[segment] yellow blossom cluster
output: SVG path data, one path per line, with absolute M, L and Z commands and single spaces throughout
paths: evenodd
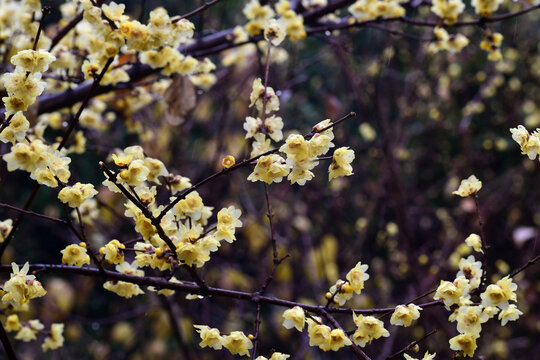
M 39 281 L 37 281 L 34 275 L 27 275 L 29 270 L 29 265 L 27 261 L 20 270 L 17 264 L 12 263 L 12 272 L 10 276 L 10 279 L 5 282 L 2 287 L 3 292 L 2 301 L 4 303 L 8 303 L 15 307 L 18 307 L 28 303 L 31 299 L 44 296 L 46 292 Z
M 352 341 L 357 345 L 364 347 L 368 344 L 373 340 L 379 339 L 381 337 L 389 337 L 389 332 L 384 327 L 384 323 L 373 316 L 369 316 L 357 315 L 353 312 L 353 320 L 357 328 L 351 337 Z
M 244 27 L 245 30 L 249 36 L 255 36 L 263 32 L 266 40 L 271 42 L 273 46 L 278 46 L 286 36 L 292 41 L 296 41 L 306 38 L 306 33 L 304 27 L 304 21 L 303 17 L 295 12 L 292 8 L 289 0 L 280 0 L 276 3 L 274 9 L 269 5 L 263 5 L 257 0 L 250 0 L 243 9 L 243 13 L 249 21 Z M 275 19 L 276 13 L 280 16 Z
M 93 197 L 97 194 L 97 192 L 92 184 L 83 184 L 78 182 L 71 186 L 66 186 L 62 188 L 58 194 L 58 198 L 64 203 L 74 208 L 81 206 L 84 201 Z
M 8 171 L 14 171 L 19 169 L 30 173 L 30 177 L 41 184 L 54 188 L 58 187 L 58 180 L 64 183 L 68 181 L 71 175 L 68 164 L 72 161 L 69 157 L 65 156 L 66 152 L 65 149 L 57 150 L 52 146 L 47 145 L 41 139 L 36 139 L 28 143 L 21 142 L 12 146 L 9 153 L 3 155 L 3 159 L 7 164 Z
M 6 111 L 5 113 L 6 121 L 9 120 L 9 124 L 0 134 L 0 141 L 7 142 L 14 144 L 23 140 L 30 125 L 23 112 L 27 110 L 29 106 L 33 104 L 38 96 L 42 93 L 46 86 L 45 82 L 41 80 L 42 72 L 47 71 L 49 66 L 56 58 L 51 54 L 44 50 L 21 50 L 15 55 L 11 57 L 11 63 L 16 66 L 14 72 L 4 74 L 0 79 L 9 96 L 2 98 Z
M 201 339 L 200 345 L 202 348 L 209 347 L 219 350 L 225 347 L 232 355 L 249 356 L 249 350 L 253 348 L 253 344 L 250 338 L 240 331 L 233 331 L 228 335 L 221 335 L 219 329 L 213 328 L 203 325 L 193 325 L 199 334 Z
M 431 7 L 431 11 L 444 20 L 447 24 L 451 25 L 457 22 L 458 16 L 465 10 L 465 5 L 462 0 L 434 0 Z
M 317 346 L 324 351 L 337 351 L 345 346 L 350 346 L 352 342 L 342 329 L 338 328 L 332 329 L 329 326 L 322 324 L 321 319 L 317 317 L 307 319 L 308 326 L 309 346 Z
M 367 274 L 368 265 L 359 262 L 346 274 L 346 281 L 339 279 L 329 290 L 327 297 L 340 305 L 342 305 L 353 296 L 353 292 L 359 295 L 364 287 L 364 282 L 369 279 L 369 274 Z
M 503 39 L 503 35 L 499 33 L 492 33 L 491 31 L 487 31 L 484 35 L 485 36 L 484 40 L 480 44 L 480 48 L 488 52 L 488 60 L 493 61 L 498 61 L 503 59 L 502 53 L 501 53 L 500 49 Z
M 121 243 L 118 240 L 114 239 L 99 249 L 99 253 L 104 256 L 105 261 L 111 264 L 120 264 L 124 262 L 124 254 L 123 249 L 126 249 L 125 245 Z
M 448 51 L 451 53 L 459 53 L 465 47 L 469 44 L 469 40 L 464 35 L 460 34 L 454 34 L 450 35 L 444 28 L 440 27 L 436 27 L 432 30 L 435 37 L 435 41 L 431 42 L 428 47 L 427 51 L 432 54 L 436 53 L 440 51 Z
M 347 9 L 357 21 L 367 21 L 379 18 L 388 19 L 401 17 L 405 15 L 405 8 L 399 4 L 407 2 L 403 0 L 357 0 Z
M 515 293 L 517 286 L 508 275 L 494 284 L 490 284 L 480 295 L 481 303 L 473 303 L 471 296 L 477 296 L 482 285 L 483 274 L 482 261 L 475 261 L 474 255 L 459 259 L 459 269 L 453 282 L 441 281 L 434 295 L 434 300 L 442 300 L 447 309 L 452 311 L 448 321 L 457 323 L 456 327 L 459 334 L 449 340 L 450 348 L 461 353 L 466 356 L 472 357 L 477 347 L 477 340 L 480 336 L 482 325 L 499 313 L 498 318 L 503 326 L 508 322 L 518 319 L 522 312 L 518 310 L 515 304 L 510 304 L 510 301 L 518 301 Z M 473 234 L 467 238 L 466 243 L 477 251 L 482 251 L 481 240 L 477 235 Z M 464 196 L 469 196 L 468 185 Z
M 535 160 L 540 153 L 540 129 L 536 129 L 531 135 L 524 126 L 520 125 L 516 128 L 511 128 L 510 131 L 512 135 L 512 139 L 519 144 L 522 154 L 527 155 L 531 160 Z

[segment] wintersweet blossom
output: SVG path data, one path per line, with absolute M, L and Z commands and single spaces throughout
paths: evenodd
M 90 264 L 90 257 L 87 252 L 86 245 L 83 241 L 79 244 L 74 244 L 68 245 L 65 249 L 61 250 L 62 256 L 62 263 L 69 265 L 73 265 L 81 267 L 85 264 Z
M 459 190 L 457 190 L 451 193 L 462 197 L 466 197 L 474 195 L 482 188 L 482 182 L 477 179 L 475 175 L 471 175 L 469 178 L 462 180 L 458 189 Z
M 329 180 L 339 177 L 353 175 L 353 170 L 351 164 L 355 157 L 354 151 L 346 147 L 341 147 L 336 150 L 333 155 L 332 162 L 329 168 Z
M 311 319 L 307 319 L 308 326 L 309 346 L 318 346 L 321 350 L 325 351 L 329 351 L 331 348 L 331 329 L 326 325 L 317 322 Z
M 429 353 L 427 350 L 426 352 L 422 358 L 421 359 L 417 359 L 412 357 L 407 354 L 404 354 L 404 358 L 407 360 L 434 360 L 436 355 L 436 353 L 430 354 Z
M 284 320 L 283 325 L 286 329 L 290 329 L 294 327 L 301 332 L 305 325 L 306 320 L 304 310 L 298 306 L 293 307 L 293 308 L 285 310 L 282 316 Z
M 406 305 L 398 305 L 395 309 L 391 317 L 390 322 L 393 325 L 406 327 L 410 326 L 413 320 L 417 320 L 420 316 L 420 312 L 422 308 L 414 304 L 410 304 Z
M 360 294 L 362 289 L 364 288 L 364 282 L 369 279 L 369 274 L 365 273 L 368 269 L 368 265 L 359 262 L 347 273 L 346 277 L 352 289 L 356 294 Z
M 219 329 L 213 328 L 203 325 L 193 325 L 196 330 L 199 334 L 201 339 L 199 346 L 202 348 L 206 347 L 210 347 L 216 350 L 222 349 L 224 340 L 223 336 L 220 333 Z
M 20 270 L 17 264 L 12 263 L 12 272 L 9 280 L 6 281 L 2 287 L 3 291 L 5 292 L 2 298 L 2 303 L 9 303 L 15 307 L 21 306 L 28 303 L 31 299 L 44 296 L 46 292 L 39 281 L 37 281 L 34 275 L 27 275 L 30 266 L 27 261 Z
M 49 334 L 44 340 L 43 344 L 41 346 L 43 351 L 59 349 L 58 348 L 64 345 L 64 341 L 63 333 L 64 329 L 64 324 L 60 323 L 53 323 Z
M 353 320 L 357 327 L 356 331 L 352 334 L 352 341 L 357 345 L 364 347 L 373 340 L 382 337 L 387 337 L 391 334 L 384 327 L 384 323 L 373 316 L 369 316 L 357 315 L 353 312 Z
M 243 332 L 239 331 L 232 331 L 229 335 L 223 336 L 223 341 L 222 345 L 229 350 L 231 354 L 235 355 L 237 354 L 241 356 L 249 356 L 249 350 L 253 348 L 253 343 Z
M 466 334 L 461 334 L 454 337 L 449 340 L 450 349 L 457 351 L 461 351 L 467 356 L 472 357 L 477 347 L 476 338 L 475 334 L 468 333 L 464 333 Z
M 508 321 L 514 321 L 518 319 L 520 315 L 523 315 L 523 312 L 520 311 L 515 304 L 510 304 L 507 308 L 501 311 L 498 316 L 498 319 L 501 320 L 501 325 L 504 326 L 506 325 Z
M 469 246 L 473 248 L 476 252 L 484 253 L 483 249 L 482 248 L 482 241 L 479 235 L 475 234 L 471 234 L 465 239 L 465 243 Z

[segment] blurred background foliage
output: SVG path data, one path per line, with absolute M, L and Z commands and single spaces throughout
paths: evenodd
M 286 42 L 281 54 L 285 61 L 271 63 L 269 85 L 279 92 L 284 130 L 308 133 L 313 125 L 326 118 L 336 119 L 353 110 L 358 115 L 335 128 L 336 146 L 348 146 L 355 150 L 354 175 L 328 183 L 325 163 L 316 169 L 314 180 L 302 187 L 285 182 L 270 185 L 279 253 L 292 255 L 279 268 L 269 295 L 320 305 L 328 288 L 359 261 L 369 264 L 370 278 L 363 293 L 349 301 L 346 306 L 361 308 L 395 306 L 436 287 L 441 280 L 453 280 L 459 258 L 468 254 L 463 240 L 471 233 L 480 233 L 473 200 L 451 196 L 462 178 L 474 174 L 484 183 L 478 197 L 490 251 L 488 267 L 493 281 L 516 269 L 538 252 L 538 228 L 540 224 L 540 166 L 521 154 L 508 129 L 523 124 L 530 130 L 540 126 L 540 11 L 488 27 L 504 35 L 502 62 L 490 62 L 479 46 L 484 30 L 481 26 L 456 28 L 472 41 L 460 54 L 426 54 L 427 43 L 368 28 L 318 34 L 298 43 Z M 255 313 L 254 304 L 223 298 L 188 300 L 179 292 L 167 302 L 152 293 L 126 300 L 104 290 L 101 283 L 90 278 L 42 275 L 48 294 L 31 316 L 66 323 L 66 346 L 51 354 L 41 354 L 38 342 L 13 344 L 27 359 L 193 359 L 234 358 L 226 351 L 200 349 L 191 324 L 205 324 L 225 332 L 236 330 L 252 331 Z M 86 129 L 88 153 L 72 156 L 71 168 L 76 179 L 99 185 L 104 178 L 97 165 L 115 148 L 141 144 L 147 155 L 161 159 L 170 171 L 197 181 L 221 169 L 221 159 L 230 153 L 240 160 L 248 156 L 250 149 L 242 127 L 245 117 L 254 113 L 248 106 L 253 78 L 261 75 L 261 60 L 255 55 L 236 66 L 217 66 L 218 83 L 207 92 L 198 91 L 196 108 L 181 119 L 166 116 L 173 104 L 160 98 L 127 115 L 114 101 L 139 96 L 140 89 L 126 90 L 105 98 L 117 119 L 105 133 Z M 240 169 L 199 189 L 205 203 L 218 209 L 232 203 L 242 208 L 244 225 L 235 244 L 224 246 L 201 271 L 204 278 L 213 286 L 252 291 L 259 288 L 272 264 L 263 185 L 246 181 L 250 169 Z M 494 319 L 484 326 L 477 353 L 488 359 L 534 359 L 540 352 L 537 337 L 540 329 L 538 265 L 517 276 L 519 308 L 525 315 L 502 328 Z M 374 358 L 387 356 L 436 327 L 440 331 L 421 344 L 421 348 L 438 352 L 437 358 L 451 358 L 447 340 L 455 334 L 455 326 L 446 321 L 449 313 L 441 307 L 426 309 L 414 327 L 403 329 L 386 324 L 392 336 L 369 345 L 365 351 Z M 60 263 L 60 253 L 72 236 L 62 226 L 27 218 L 4 259 L 37 263 Z M 260 354 L 269 355 L 272 349 L 291 354 L 291 359 L 332 359 L 352 357 L 349 352 L 325 353 L 308 346 L 308 336 L 281 327 L 281 314 L 284 309 L 263 305 Z M 96 248 L 113 238 L 129 241 L 138 237 L 129 221 L 120 219 L 123 212 L 121 196 L 102 190 L 98 196 L 102 205 L 99 220 L 87 230 Z M 191 21 L 205 34 L 246 23 L 241 11 L 244 2 L 224 0 Z M 34 184 L 24 172 L 7 173 L 4 161 L 0 165 L 3 203 L 23 204 Z M 63 217 L 55 192 L 42 188 L 31 210 Z M 185 13 L 201 4 L 195 1 L 146 1 L 145 10 L 164 5 L 171 15 Z M 400 25 L 400 31 L 429 38 L 432 28 Z M 408 10 L 408 15 L 429 19 L 428 6 Z M 518 10 L 524 3 L 506 1 L 499 13 Z M 128 1 L 128 14 L 139 16 L 142 2 Z M 168 305 L 180 325 L 172 328 L 167 314 Z M 167 191 L 158 192 L 162 203 L 167 200 Z M 174 341 L 176 331 L 184 341 L 181 345 Z M 218 65 L 223 53 L 210 57 Z M 344 327 L 351 327 L 352 321 L 343 316 Z

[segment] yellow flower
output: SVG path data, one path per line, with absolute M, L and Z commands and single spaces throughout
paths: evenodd
M 506 309 L 509 305 L 509 301 L 516 301 L 517 299 L 515 292 L 517 288 L 517 284 L 513 283 L 511 278 L 508 275 L 494 284 L 489 285 L 486 289 L 480 296 L 482 300 L 482 306 L 486 307 L 491 306 L 497 306 L 502 309 Z
M 49 335 L 45 338 L 43 343 L 41 346 L 44 352 L 48 350 L 54 350 L 64 345 L 64 340 L 63 334 L 64 328 L 64 324 L 60 323 L 55 323 L 51 325 L 51 330 Z
M 466 244 L 474 249 L 474 251 L 484 253 L 482 249 L 482 242 L 480 236 L 476 234 L 470 234 L 465 240 L 465 242 Z
M 39 331 L 43 330 L 44 326 L 39 320 L 35 319 L 29 321 L 28 324 L 21 328 L 17 334 L 16 333 L 15 339 L 20 340 L 26 342 L 28 342 L 32 340 L 36 340 L 36 335 Z
M 454 281 L 455 282 L 442 281 L 436 291 L 434 298 L 436 300 L 442 299 L 446 307 L 448 308 L 452 305 L 460 303 L 460 298 L 464 295 L 468 294 L 469 288 L 469 282 L 466 278 L 462 276 L 458 276 Z
M 364 347 L 368 343 L 370 343 L 373 339 L 377 339 L 381 337 L 387 337 L 391 334 L 384 328 L 384 323 L 373 316 L 369 316 L 357 315 L 353 312 L 353 320 L 357 327 L 357 329 L 352 337 L 354 343 L 359 346 Z
M 233 167 L 235 163 L 235 159 L 233 156 L 229 155 L 224 158 L 223 158 L 222 162 L 222 166 L 227 169 Z
M 524 314 L 518 309 L 517 308 L 515 304 L 512 304 L 498 314 L 498 319 L 501 320 L 501 325 L 504 326 L 506 325 L 508 321 L 514 321 L 518 319 L 520 315 Z
M 329 180 L 339 177 L 353 175 L 351 163 L 355 157 L 354 151 L 346 147 L 341 147 L 336 150 L 333 155 L 332 163 L 329 168 Z
M 75 208 L 80 206 L 84 200 L 94 197 L 98 192 L 94 188 L 93 184 L 83 184 L 78 182 L 72 186 L 67 186 L 61 189 L 59 193 L 58 192 L 58 197 L 63 203 L 67 203 L 70 207 Z
M 44 50 L 23 50 L 18 52 L 15 56 L 11 57 L 11 63 L 16 66 L 20 67 L 24 70 L 33 73 L 46 71 L 51 63 L 56 60 L 56 57 Z
M 44 296 L 46 292 L 39 281 L 37 281 L 34 275 L 27 275 L 29 268 L 28 262 L 26 262 L 20 271 L 17 264 L 12 263 L 12 272 L 9 280 L 5 282 L 2 287 L 4 292 L 5 292 L 1 300 L 5 303 L 10 303 L 13 307 L 18 307 L 28 303 L 31 299 Z
M 8 316 L 4 325 L 6 331 L 8 332 L 19 331 L 22 326 L 20 322 L 17 314 L 13 314 Z
M 353 343 L 351 341 L 346 335 L 342 329 L 333 329 L 330 334 L 330 349 L 333 351 L 337 351 L 341 348 L 345 346 L 349 346 Z
M 131 298 L 132 296 L 136 296 L 144 293 L 137 284 L 121 281 L 108 281 L 104 283 L 103 287 L 108 290 L 115 293 L 120 296 L 127 298 Z M 121 264 L 116 266 L 116 270 L 124 274 L 138 276 L 144 276 L 144 271 L 137 269 L 137 264 L 134 262 L 131 264 L 124 262 Z
M 434 360 L 436 355 L 436 353 L 432 354 L 428 354 L 430 353 L 426 351 L 426 352 L 422 358 L 423 359 L 418 359 L 420 360 Z M 409 354 L 404 354 L 405 359 L 407 360 L 419 360 L 415 358 L 414 358 L 408 355 Z
M 355 293 L 359 294 L 364 287 L 364 282 L 369 279 L 369 274 L 366 273 L 367 269 L 368 269 L 368 265 L 358 262 L 353 269 L 350 270 L 346 276 L 346 278 L 349 282 L 352 288 Z
M 192 191 L 194 192 L 189 193 L 185 198 L 179 201 L 175 208 L 180 218 L 185 218 L 186 216 L 192 218 L 190 219 L 196 221 L 201 218 L 204 205 L 202 199 L 197 191 Z
M 472 357 L 477 347 L 475 335 L 468 333 L 464 334 L 461 334 L 450 339 L 449 342 L 451 349 L 457 351 L 462 351 L 467 356 Z
M 339 279 L 335 284 L 331 286 L 329 290 L 330 294 L 335 294 L 333 298 L 335 302 L 341 306 L 345 304 L 345 302 L 352 298 L 353 292 L 353 287 L 347 282 Z
M 229 350 L 231 354 L 235 355 L 237 354 L 241 356 L 246 355 L 244 356 L 249 356 L 249 350 L 253 348 L 253 343 L 243 332 L 239 331 L 233 331 L 228 335 L 223 337 L 223 341 L 222 345 Z
M 119 264 L 124 262 L 124 254 L 122 249 L 125 249 L 125 245 L 121 243 L 117 239 L 113 239 L 98 251 L 103 255 L 106 261 L 111 264 Z
M 282 316 L 284 317 L 283 325 L 286 329 L 290 329 L 294 327 L 300 332 L 304 329 L 306 319 L 305 318 L 305 314 L 303 308 L 296 306 L 292 308 L 285 311 Z
M 398 305 L 392 315 L 390 321 L 391 325 L 402 326 L 406 327 L 410 326 L 413 320 L 417 320 L 420 316 L 420 312 L 419 311 L 423 309 L 417 305 L 411 304 L 406 305 Z
M 275 19 L 270 19 L 266 24 L 264 30 L 264 36 L 265 40 L 269 41 L 274 46 L 279 46 L 286 36 L 286 32 L 284 28 L 284 24 L 283 21 L 279 21 Z
M 475 175 L 471 175 L 469 178 L 465 179 L 462 180 L 459 187 L 456 191 L 452 192 L 452 194 L 458 195 L 462 197 L 466 197 L 474 195 L 482 188 L 482 182 L 477 179 Z
M 233 206 L 229 206 L 228 208 L 224 208 L 219 211 L 217 215 L 217 231 L 215 235 L 215 240 L 224 240 L 231 243 L 236 239 L 234 235 L 236 227 L 242 227 L 242 222 L 238 219 L 241 215 L 241 210 L 237 209 Z
M 74 244 L 68 246 L 61 251 L 62 255 L 62 263 L 69 265 L 73 265 L 81 267 L 85 264 L 90 264 L 90 257 L 87 253 L 86 245 L 83 242 L 78 245 Z
M 219 330 L 215 328 L 211 328 L 207 326 L 203 325 L 193 325 L 196 330 L 199 334 L 201 339 L 199 346 L 202 348 L 206 347 L 210 347 L 216 350 L 222 349 L 224 341 L 224 337 L 221 336 Z
M 289 175 L 290 168 L 282 157 L 276 154 L 270 154 L 259 158 L 255 167 L 252 173 L 248 176 L 248 180 L 253 182 L 258 181 L 263 181 L 270 185 L 273 181 L 274 182 L 278 183 L 282 181 L 283 177 Z
M 311 319 L 307 319 L 308 325 L 309 346 L 318 346 L 321 350 L 326 351 L 330 351 L 331 337 L 331 329 L 326 325 L 320 324 Z
M 12 219 L 7 219 L 3 221 L 0 221 L 0 243 L 3 243 L 7 237 L 10 233 L 13 227 L 13 223 Z
M 456 316 L 457 324 L 457 330 L 461 333 L 467 333 L 475 335 L 477 337 L 479 337 L 481 330 L 481 324 L 487 322 L 489 319 L 489 315 L 483 312 L 483 306 L 460 306 L 457 317 Z

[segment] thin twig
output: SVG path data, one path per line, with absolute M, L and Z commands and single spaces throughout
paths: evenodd
M 14 211 L 28 215 L 34 216 L 51 221 L 59 223 L 64 225 L 68 225 L 66 221 L 61 219 L 49 216 L 31 211 L 26 210 L 13 206 L 4 203 L 0 203 L 0 207 L 2 208 L 6 208 Z
M 401 350 L 387 357 L 386 360 L 396 357 L 410 350 L 416 345 L 428 337 L 436 333 L 437 331 L 438 330 L 434 329 L 417 340 L 412 342 Z
M 172 20 L 172 23 L 175 23 L 183 19 L 185 19 L 193 16 L 203 11 L 220 1 L 221 0 L 213 0 L 211 1 L 203 4 L 203 5 L 196 9 L 192 11 Z

